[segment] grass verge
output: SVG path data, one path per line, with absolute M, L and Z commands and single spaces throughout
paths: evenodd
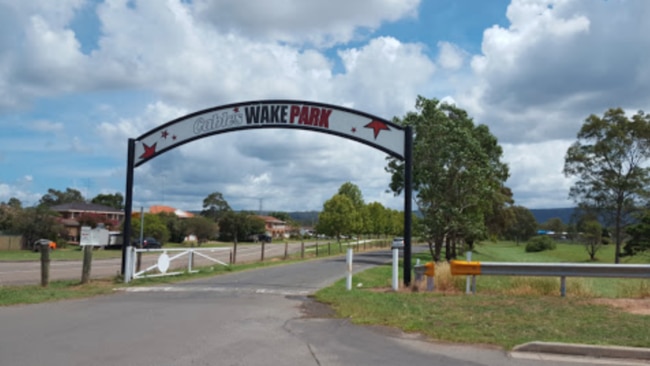
M 464 279 L 452 278 L 446 282 L 436 274 L 438 292 L 390 291 L 390 266 L 381 266 L 355 275 L 354 282 L 362 286 L 346 292 L 344 280 L 339 281 L 332 286 L 321 290 L 315 296 L 317 300 L 331 305 L 340 317 L 349 318 L 353 323 L 380 325 L 395 327 L 407 332 L 416 332 L 435 340 L 465 343 L 497 345 L 509 349 L 516 345 L 531 341 L 545 341 L 640 347 L 650 347 L 650 316 L 630 314 L 606 305 L 595 304 L 590 297 L 577 296 L 562 298 L 558 296 L 540 295 L 536 290 L 529 293 L 494 289 L 467 296 L 458 291 L 459 279 L 464 288 Z

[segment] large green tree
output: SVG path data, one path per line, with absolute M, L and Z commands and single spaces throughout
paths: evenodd
M 231 212 L 232 210 L 228 203 L 220 192 L 213 192 L 206 197 L 203 201 L 203 209 L 201 215 L 209 218 L 216 222 L 217 222 L 227 213 Z
M 85 199 L 79 190 L 71 188 L 68 188 L 64 191 L 62 191 L 50 188 L 46 194 L 42 196 L 38 204 L 42 206 L 50 207 L 67 203 L 85 202 Z
M 576 177 L 576 181 L 570 190 L 569 196 L 579 205 L 596 210 L 605 225 L 612 228 L 616 245 L 614 262 L 619 264 L 625 228 L 630 222 L 633 214 L 648 198 L 648 185 L 650 181 L 650 169 L 647 162 L 650 157 L 650 116 L 641 111 L 629 118 L 621 108 L 607 110 L 602 117 L 591 115 L 585 121 L 577 135 L 577 141 L 568 148 L 565 158 L 564 173 L 567 177 Z
M 63 226 L 58 223 L 56 219 L 58 215 L 47 207 L 43 206 L 36 206 L 23 209 L 17 213 L 12 224 L 12 231 L 22 235 L 25 247 L 31 249 L 35 241 L 42 238 L 56 241 L 60 241 L 65 234 Z
M 352 203 L 355 213 L 352 217 L 353 217 L 355 221 L 351 223 L 351 233 L 360 234 L 367 230 L 366 227 L 368 223 L 368 217 L 365 209 L 365 205 L 362 193 L 358 186 L 350 182 L 342 184 L 337 193 L 348 197 Z
M 248 212 L 241 212 L 227 211 L 222 217 L 219 222 L 219 239 L 225 241 L 234 241 L 236 242 L 244 240 L 252 235 L 264 233 L 265 227 L 264 221 L 260 218 L 252 213 Z
M 537 233 L 538 224 L 533 214 L 528 208 L 521 206 L 513 206 L 508 209 L 512 218 L 504 233 L 505 239 L 514 240 L 518 245 L 520 241 L 526 241 Z
M 98 204 L 119 209 L 124 209 L 124 198 L 122 194 L 118 192 L 114 194 L 99 194 L 92 199 L 90 203 Z
M 341 194 L 336 194 L 324 203 L 323 209 L 319 215 L 319 219 L 317 227 L 317 231 L 336 238 L 340 241 L 341 235 L 352 233 L 358 220 L 357 213 L 353 204 L 353 203 L 348 196 Z
M 170 235 L 169 229 L 167 227 L 165 222 L 161 216 L 156 214 L 144 213 L 144 220 L 142 220 L 139 214 L 134 215 L 132 219 L 132 236 L 135 238 L 139 238 L 141 229 L 141 221 L 144 221 L 143 232 L 143 237 L 153 237 L 162 243 L 169 241 Z
M 505 180 L 508 178 L 508 166 L 501 161 L 502 151 L 496 139 L 485 125 L 476 125 L 465 111 L 449 104 L 442 103 L 435 99 L 429 99 L 419 96 L 416 102 L 416 112 L 411 112 L 402 118 L 395 118 L 393 122 L 405 126 L 412 126 L 414 131 L 413 164 L 413 186 L 416 204 L 423 215 L 423 232 L 435 260 L 439 260 L 443 243 L 448 247 L 446 252 L 448 259 L 453 251 L 451 246 L 460 241 L 474 240 L 486 234 L 485 217 L 490 212 L 496 195 L 501 194 Z M 391 189 L 397 194 L 403 190 L 404 163 L 390 157 L 386 170 L 392 174 Z

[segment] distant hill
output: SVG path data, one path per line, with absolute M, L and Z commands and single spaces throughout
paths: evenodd
M 575 208 L 551 208 L 549 209 L 530 209 L 531 213 L 535 216 L 537 222 L 541 224 L 547 221 L 552 218 L 560 218 L 564 224 L 568 224 L 570 221 L 573 214 L 574 214 Z

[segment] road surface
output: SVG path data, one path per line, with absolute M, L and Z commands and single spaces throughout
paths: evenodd
M 352 325 L 347 319 L 322 318 L 328 312 L 327 308 L 308 299 L 307 295 L 345 275 L 345 260 L 340 257 L 251 270 L 158 287 L 133 287 L 113 295 L 43 304 L 0 307 L 0 365 L 21 366 L 45 365 L 52 366 L 99 366 L 120 365 L 139 366 L 162 365 L 264 365 L 365 365 L 460 366 L 501 365 L 512 366 L 575 365 L 558 361 L 546 362 L 511 358 L 501 350 L 482 347 L 462 346 L 429 342 L 416 335 L 407 335 L 395 330 Z M 389 251 L 356 254 L 354 270 L 359 271 L 390 260 Z

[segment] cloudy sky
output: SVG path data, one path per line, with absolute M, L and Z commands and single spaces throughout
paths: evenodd
M 125 192 L 127 141 L 171 120 L 202 109 L 237 102 L 264 99 L 297 99 L 345 106 L 389 119 L 412 110 L 417 95 L 449 101 L 468 111 L 476 123 L 487 124 L 502 144 L 512 175 L 506 184 L 513 190 L 517 204 L 532 208 L 571 207 L 567 196 L 571 182 L 562 175 L 564 155 L 586 117 L 619 106 L 631 112 L 650 109 L 650 1 L 640 0 L 434 0 L 56 0 L 0 0 L 0 202 L 16 196 L 26 205 L 35 204 L 48 189 L 76 188 L 89 198 L 101 193 Z M 221 191 L 234 209 L 297 211 L 316 210 L 347 180 L 359 186 L 367 202 L 376 201 L 394 209 L 402 209 L 403 199 L 386 192 L 390 178 L 384 170 L 386 153 L 341 138 L 308 131 L 266 129 L 222 134 L 199 140 L 158 156 L 135 170 L 134 207 L 164 204 L 183 209 L 200 209 L 204 198 L 212 192 Z

